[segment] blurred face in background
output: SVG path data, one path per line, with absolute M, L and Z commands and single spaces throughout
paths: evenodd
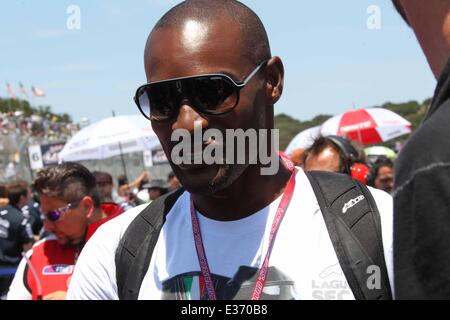
M 20 209 L 26 205 L 31 201 L 32 197 L 32 193 L 30 188 L 27 189 L 27 194 L 25 196 L 21 196 L 20 200 L 18 204 L 18 208 L 20 208 Z
M 158 188 L 152 188 L 148 189 L 148 191 L 150 200 L 154 200 L 158 198 L 162 195 L 162 190 Z
M 389 193 L 391 193 L 393 189 L 394 180 L 393 177 L 393 168 L 389 166 L 383 166 L 378 169 L 378 171 L 377 175 L 374 181 L 374 186 L 375 188 L 383 190 Z
M 113 186 L 112 182 L 106 181 L 98 181 L 96 184 L 100 197 L 101 201 L 104 202 L 112 201 L 112 196 Z

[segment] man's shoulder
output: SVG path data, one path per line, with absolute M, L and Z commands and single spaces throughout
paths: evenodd
M 148 205 L 147 203 L 142 205 L 138 206 L 128 210 L 101 225 L 96 232 L 93 237 L 98 237 L 97 234 L 108 234 L 113 233 L 120 239 L 128 227 L 131 223 Z
M 94 234 L 89 240 L 87 244 L 93 243 L 96 244 L 101 244 L 103 247 L 106 246 L 113 248 L 117 247 L 120 241 L 124 235 L 130 225 L 147 207 L 152 205 L 152 203 L 148 204 L 143 204 L 126 211 L 113 219 L 110 220 L 101 225 Z M 170 212 L 176 210 L 176 202 Z M 183 197 L 184 195 L 183 193 L 178 199 Z
M 140 205 L 126 211 L 120 215 L 109 221 L 100 226 L 96 233 L 101 232 L 106 233 L 114 231 L 120 240 L 122 237 L 126 230 L 136 217 L 144 211 L 148 207 L 157 203 L 154 200 L 153 202 Z M 177 207 L 178 200 L 187 195 L 188 193 L 185 191 L 178 197 L 176 201 L 173 205 L 171 211 Z
M 0 211 L 0 218 L 6 219 L 7 220 L 11 223 L 16 225 L 20 225 L 21 224 L 26 223 L 27 220 L 25 216 L 22 212 L 22 211 L 10 205 L 1 208 Z
M 433 115 L 422 124 L 410 138 L 400 153 L 395 165 L 396 174 L 396 189 L 401 188 L 406 184 L 413 179 L 416 174 L 422 173 L 426 173 L 431 170 L 446 163 L 450 165 L 450 141 L 448 138 L 450 135 L 450 128 L 449 124 L 450 116 L 450 100 L 448 100 L 438 108 Z
M 7 206 L 1 208 L 1 214 L 7 214 L 3 212 L 7 212 L 9 214 L 20 214 L 20 216 L 23 216 L 22 211 L 19 209 L 11 205 L 7 205 Z
M 400 159 L 403 155 L 408 156 L 415 156 L 415 158 L 420 160 L 424 156 L 430 156 L 439 155 L 448 152 L 443 146 L 450 145 L 450 141 L 446 138 L 450 135 L 450 126 L 448 125 L 450 118 L 450 100 L 448 100 L 435 111 L 424 123 L 420 125 L 412 135 L 400 153 Z M 428 154 L 427 150 L 432 150 L 434 154 Z
M 379 212 L 383 212 L 383 214 L 388 216 L 392 215 L 393 201 L 392 196 L 384 191 L 367 186 L 368 189 L 372 195 Z M 319 202 L 317 198 L 317 195 L 312 187 L 311 182 L 307 177 L 305 172 L 303 170 L 299 170 L 298 179 L 301 184 L 302 185 L 298 187 L 299 193 L 303 197 L 303 201 L 309 198 L 314 201 L 314 205 L 319 206 Z M 338 189 L 344 185 L 347 187 L 351 179 L 348 178 L 348 176 L 342 174 L 331 172 L 321 172 L 322 177 L 327 177 L 322 183 L 325 181 L 329 184 L 333 184 L 335 194 L 342 194 L 342 190 Z M 304 198 L 306 194 L 308 198 Z M 347 184 L 343 184 L 344 181 Z

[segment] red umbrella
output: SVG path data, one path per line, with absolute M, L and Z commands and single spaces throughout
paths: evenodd
M 368 144 L 379 143 L 387 141 L 411 132 L 411 123 L 406 120 L 397 114 L 387 109 L 381 108 L 362 109 L 352 110 L 333 117 L 328 120 L 322 125 L 321 132 L 322 135 L 339 135 L 344 136 L 349 139 L 364 144 Z

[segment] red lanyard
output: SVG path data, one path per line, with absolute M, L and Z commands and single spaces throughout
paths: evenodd
M 275 237 L 279 227 L 289 205 L 295 186 L 295 170 L 293 170 L 289 181 L 286 187 L 273 221 L 269 238 L 269 245 L 261 270 L 259 271 L 254 290 L 250 300 L 259 300 L 262 294 L 267 275 L 270 255 L 273 247 Z M 201 236 L 200 227 L 193 201 L 191 195 L 191 214 L 193 233 L 197 254 L 202 274 L 204 278 L 206 290 L 207 290 L 209 300 L 217 300 L 217 299 L 211 276 L 205 251 Z

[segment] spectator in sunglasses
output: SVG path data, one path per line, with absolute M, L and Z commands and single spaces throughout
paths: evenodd
M 272 175 L 264 175 L 262 160 L 254 164 L 248 162 L 251 146 L 241 151 L 234 143 L 232 151 L 245 153 L 245 163 L 228 162 L 198 163 L 198 148 L 202 150 L 220 143 L 218 139 L 206 138 L 195 143 L 195 130 L 197 125 L 204 131 L 211 128 L 217 133 L 248 130 L 269 134 L 259 144 L 269 144 L 274 123 L 274 106 L 283 93 L 284 69 L 281 58 L 271 55 L 267 34 L 258 16 L 241 2 L 232 0 L 187 0 L 174 7 L 159 20 L 149 36 L 144 55 L 147 82 L 136 90 L 135 101 L 143 116 L 150 120 L 173 170 L 183 187 L 153 201 L 147 206 L 136 207 L 104 226 L 87 245 L 81 255 L 68 292 L 69 299 L 304 299 L 313 299 L 313 288 L 299 284 L 321 281 L 320 273 L 331 265 L 338 266 L 333 281 L 341 283 L 346 281 L 341 270 L 323 219 L 308 178 L 300 168 L 295 168 L 289 160 L 277 156 L 277 147 L 271 146 L 278 168 Z M 176 144 L 172 138 L 177 133 L 189 133 L 188 144 L 195 146 L 184 155 L 189 161 L 179 163 L 172 154 Z M 392 216 L 389 195 L 373 190 L 373 197 L 383 202 L 383 226 L 388 228 Z M 165 221 L 160 230 L 149 222 L 155 215 Z M 135 248 L 146 254 L 145 258 L 134 259 Z M 384 248 L 391 249 L 391 244 L 387 236 Z M 128 258 L 136 263 L 129 264 L 120 257 Z M 354 298 L 348 288 L 345 298 Z M 264 286 L 266 274 L 271 285 Z M 134 245 L 128 252 L 130 240 Z M 230 141 L 221 141 L 229 147 Z
M 108 216 L 102 208 L 96 186 L 96 180 L 92 173 L 82 165 L 74 163 L 66 163 L 44 169 L 39 172 L 33 186 L 39 195 L 42 212 L 45 218 L 44 223 L 44 228 L 52 234 L 48 237 L 36 243 L 31 250 L 27 252 L 28 264 L 26 258 L 22 259 L 8 294 L 8 299 L 18 299 L 22 300 L 37 299 L 64 299 L 73 269 L 79 254 L 84 245 L 100 225 L 120 214 L 120 210 Z

